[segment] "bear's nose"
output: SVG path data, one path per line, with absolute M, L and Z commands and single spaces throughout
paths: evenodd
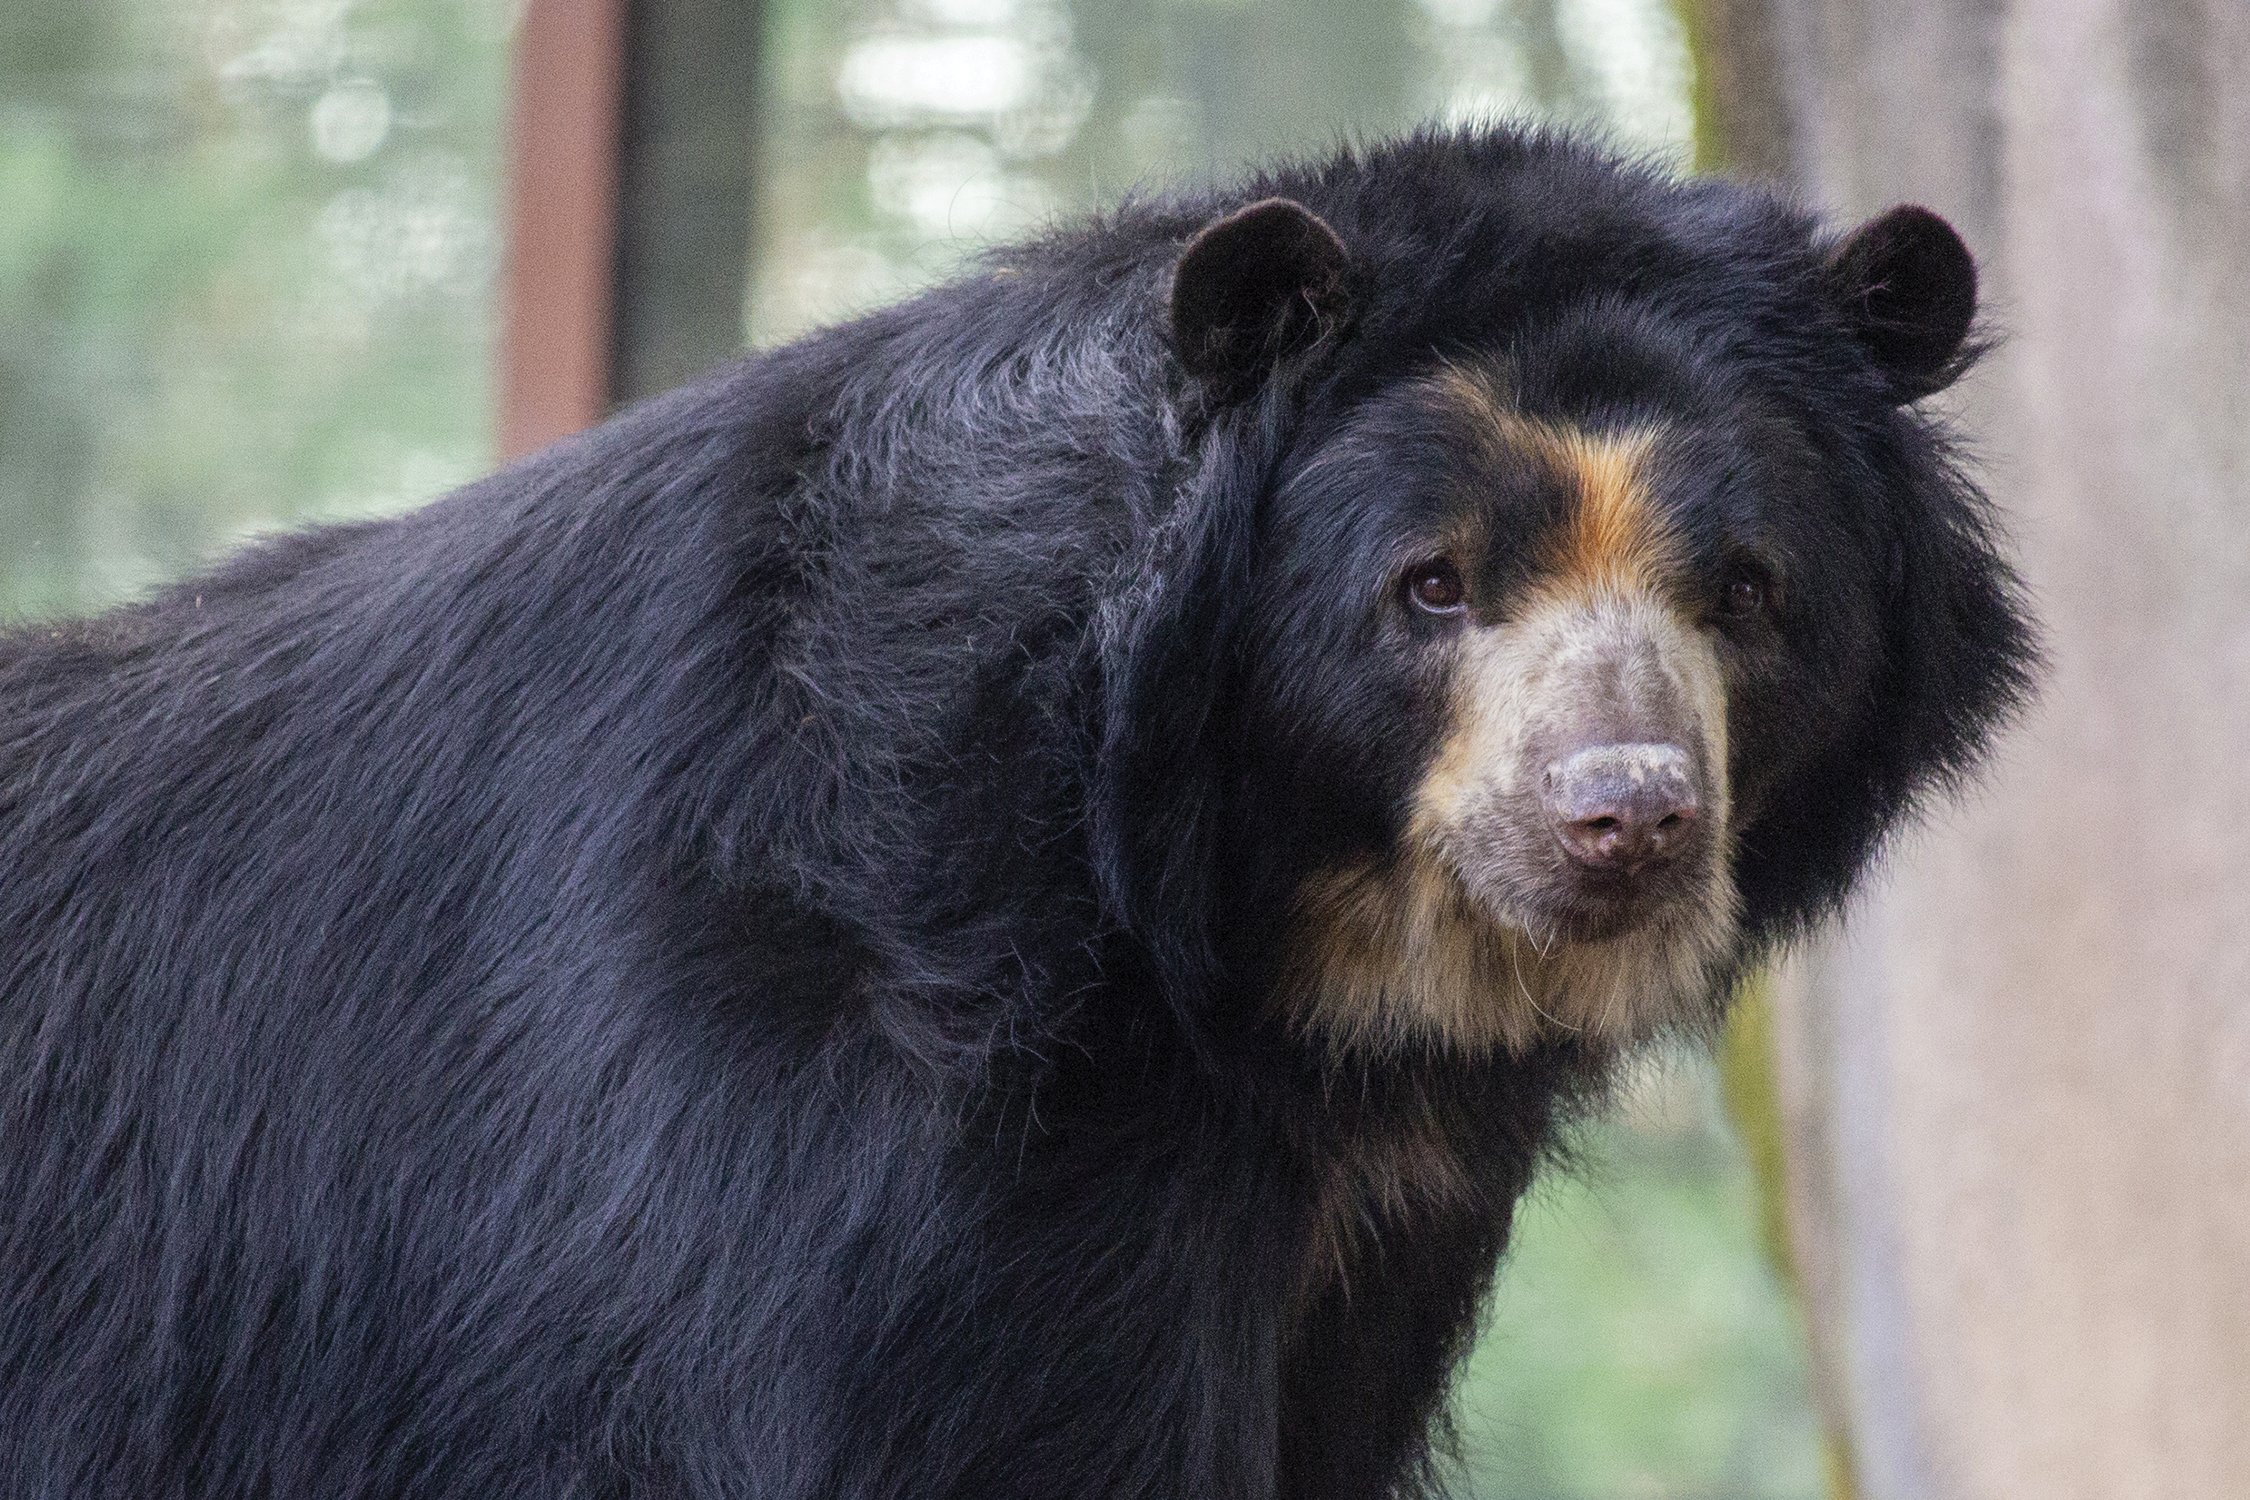
M 1548 820 L 1567 854 L 1582 867 L 1631 874 L 1672 859 L 1690 843 L 1698 829 L 1700 809 L 1692 760 L 1682 748 L 1669 744 L 1619 744 L 1583 748 L 1547 766 L 1541 787 Z

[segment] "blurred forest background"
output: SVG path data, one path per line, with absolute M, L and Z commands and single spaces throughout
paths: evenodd
M 408 507 L 492 467 L 503 128 L 515 7 L 502 0 L 9 0 L 0 9 L 0 611 L 21 619 L 126 599 L 259 529 Z M 1598 127 L 1623 147 L 1686 162 L 1691 133 L 1689 49 L 1666 0 L 774 0 L 766 8 L 759 97 L 741 123 L 757 186 L 742 301 L 742 340 L 765 345 L 940 279 L 981 246 L 1134 190 L 1415 123 L 1526 114 Z M 1654 1058 L 1620 1112 L 1583 1134 L 1579 1172 L 1549 1180 L 1532 1201 L 1459 1402 L 1469 1496 L 1806 1498 L 1820 1492 L 1819 1438 L 1795 1314 L 1763 1251 L 1755 1196 L 1705 1060 Z

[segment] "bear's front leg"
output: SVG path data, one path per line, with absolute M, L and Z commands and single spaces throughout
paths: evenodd
M 1415 1232 L 1355 1247 L 1305 1294 L 1301 1311 L 1284 1337 L 1276 1494 L 1284 1500 L 1385 1500 L 1414 1491 L 1410 1481 L 1424 1470 L 1452 1374 L 1475 1336 L 1478 1307 L 1490 1281 L 1507 1226 L 1480 1215 L 1462 1214 L 1419 1226 Z

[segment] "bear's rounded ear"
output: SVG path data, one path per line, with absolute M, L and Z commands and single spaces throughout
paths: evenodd
M 1829 280 L 1860 343 L 1889 378 L 1895 397 L 1909 402 L 1951 385 L 1969 362 L 1963 355 L 1976 310 L 1977 276 L 1974 259 L 1960 237 L 1944 219 L 1924 208 L 1905 204 L 1889 210 L 1855 229 L 1832 251 L 1827 264 Z
M 1175 268 L 1170 295 L 1170 322 L 1175 351 L 1188 372 L 1227 392 L 1253 386 L 1276 361 L 1310 344 L 1342 321 L 1348 309 L 1349 256 L 1334 230 L 1306 207 L 1289 199 L 1271 197 L 1207 224 L 1187 245 Z

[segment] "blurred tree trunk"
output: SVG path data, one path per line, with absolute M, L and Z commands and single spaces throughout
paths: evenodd
M 1784 0 L 1683 0 L 1679 8 L 1695 63 L 1693 81 L 1697 166 L 1772 181 L 1786 181 L 1791 176 L 1793 134 L 1785 76 L 1777 50 L 1779 39 L 1773 9 Z
M 616 363 L 610 395 L 619 402 L 640 399 L 691 379 L 742 351 L 750 244 L 759 64 L 765 5 L 758 0 L 630 0 L 616 238 Z
M 1911 199 L 1951 216 L 1979 251 L 2001 349 L 1954 398 L 2048 622 L 2053 663 L 2039 709 L 2005 743 L 1982 792 L 1908 840 L 1840 937 L 1784 973 L 1771 1021 L 1788 1164 L 1791 1239 L 1868 1496 L 2135 1500 L 2250 1495 L 2250 841 L 2236 825 L 2250 810 L 2250 5 L 2230 0 L 1710 0 L 1695 9 L 1712 92 L 1733 159 L 1775 174 L 1845 218 Z

